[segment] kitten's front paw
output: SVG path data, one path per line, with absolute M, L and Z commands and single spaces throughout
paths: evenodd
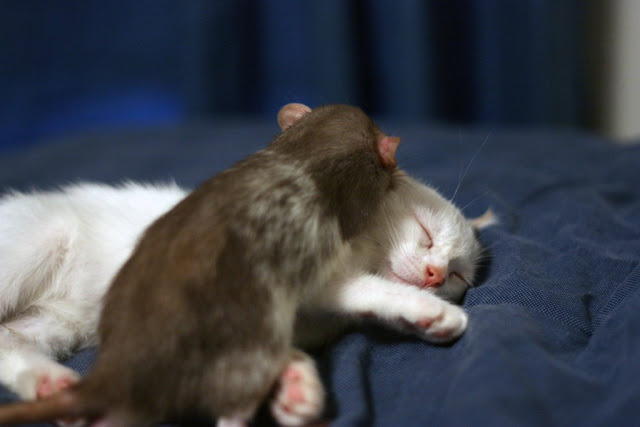
M 467 327 L 468 321 L 468 316 L 463 309 L 455 305 L 443 301 L 435 307 L 431 305 L 420 312 L 414 314 L 411 319 L 405 318 L 402 319 L 403 323 L 415 332 L 420 337 L 430 342 L 437 343 L 446 343 L 454 340 L 463 334 Z
M 285 426 L 299 426 L 308 424 L 321 416 L 324 405 L 324 390 L 314 363 L 310 357 L 303 353 L 296 353 L 284 370 L 280 378 L 278 389 L 271 403 L 271 412 L 279 424 Z

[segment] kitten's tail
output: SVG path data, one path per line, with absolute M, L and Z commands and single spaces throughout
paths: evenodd
M 56 420 L 70 418 L 81 418 L 96 419 L 100 414 L 96 405 L 86 403 L 81 394 L 77 390 L 71 389 L 56 394 L 49 398 L 42 400 L 24 402 L 20 402 L 4 405 L 0 405 L 0 426 L 24 424 Z

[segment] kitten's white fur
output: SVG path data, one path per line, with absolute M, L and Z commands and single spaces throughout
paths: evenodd
M 76 350 L 96 344 L 96 329 L 102 298 L 111 279 L 130 254 L 140 233 L 151 222 L 183 198 L 186 192 L 174 184 L 157 186 L 128 183 L 118 187 L 86 183 L 69 186 L 59 191 L 24 193 L 12 192 L 0 198 L 0 357 L 0 381 L 24 398 L 31 399 L 36 397 L 37 383 L 45 372 L 51 373 L 54 389 L 56 378 L 74 374 L 51 359 L 64 359 Z
M 0 381 L 26 399 L 41 397 L 67 385 L 78 375 L 56 362 L 76 351 L 96 344 L 96 329 L 102 298 L 113 276 L 130 254 L 140 233 L 155 219 L 167 211 L 187 194 L 175 184 L 158 186 L 128 183 L 118 187 L 82 182 L 56 191 L 6 194 L 0 200 Z M 387 326 L 416 335 L 431 342 L 451 341 L 464 332 L 468 319 L 461 308 L 443 299 L 458 301 L 473 280 L 480 248 L 471 225 L 454 206 L 433 190 L 399 171 L 398 185 L 384 201 L 381 212 L 368 230 L 354 241 L 340 274 L 318 295 L 312 296 L 304 308 L 304 316 L 333 316 L 334 321 L 324 325 L 335 332 L 340 324 L 360 317 L 373 318 Z M 284 373 L 280 390 L 272 403 L 272 412 L 283 425 L 300 425 L 314 419 L 321 411 L 323 391 L 311 358 L 302 353 L 294 356 L 288 369 L 298 371 L 300 381 L 287 381 Z M 301 318 L 297 339 L 303 344 L 313 344 L 327 337 L 315 321 L 310 328 Z M 446 272 L 448 278 L 442 286 L 424 288 L 426 267 L 432 265 Z M 292 402 L 287 396 L 303 396 L 303 401 Z

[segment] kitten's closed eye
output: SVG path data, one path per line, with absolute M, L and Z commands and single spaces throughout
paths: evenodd
M 421 222 L 415 214 L 414 215 L 416 221 L 422 229 L 424 233 L 424 238 L 419 240 L 419 244 L 427 249 L 431 249 L 433 246 L 433 240 L 431 235 L 429 231 Z

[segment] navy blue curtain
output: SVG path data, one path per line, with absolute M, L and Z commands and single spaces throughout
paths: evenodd
M 273 116 L 280 106 L 293 100 L 314 105 L 337 102 L 356 104 L 378 116 L 496 126 L 525 125 L 585 125 L 583 23 L 584 3 L 577 0 L 352 0 L 301 1 L 297 0 L 158 0 L 62 1 L 6 0 L 0 3 L 0 145 L 22 143 L 71 131 L 135 124 L 153 124 L 225 114 Z

